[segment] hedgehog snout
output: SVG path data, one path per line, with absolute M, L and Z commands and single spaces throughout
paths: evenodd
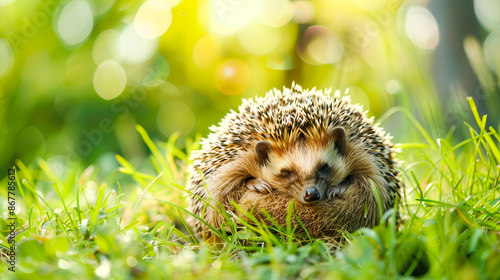
M 320 199 L 321 197 L 320 193 L 316 187 L 312 187 L 314 188 L 309 188 L 305 190 L 303 197 L 304 201 L 306 202 L 310 202 L 315 201 Z
M 325 199 L 329 196 L 327 194 L 328 186 L 328 182 L 325 180 L 316 178 L 318 179 L 314 180 L 307 180 L 304 185 L 304 189 L 302 197 L 305 203 L 306 202 L 307 203 Z

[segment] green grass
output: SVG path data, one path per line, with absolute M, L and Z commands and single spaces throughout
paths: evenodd
M 473 100 L 469 99 L 469 104 L 476 121 L 474 125 L 463 124 L 469 128 L 470 138 L 459 143 L 450 132 L 445 138 L 433 139 L 413 117 L 403 109 L 394 109 L 383 118 L 389 118 L 396 110 L 405 113 L 425 142 L 396 144 L 403 151 L 398 157 L 406 162 L 401 167 L 404 188 L 400 210 L 403 222 L 396 226 L 396 211 L 390 211 L 383 216 L 381 225 L 371 229 L 364 228 L 354 233 L 345 233 L 346 241 L 344 245 L 334 244 L 297 235 L 292 204 L 288 210 L 288 224 L 284 227 L 279 225 L 267 226 L 255 221 L 236 233 L 236 226 L 228 215 L 224 226 L 235 234 L 227 236 L 225 230 L 213 229 L 226 243 L 211 247 L 201 242 L 186 225 L 186 220 L 191 214 L 186 210 L 186 169 L 190 163 L 187 154 L 198 147 L 198 139 L 187 143 L 185 151 L 177 148 L 175 135 L 166 143 L 154 143 L 141 126 L 136 129 L 151 152 L 148 164 L 138 167 L 119 155 L 115 156 L 121 173 L 119 181 L 109 185 L 101 183 L 106 176 L 99 174 L 99 166 L 91 166 L 83 170 L 73 169 L 58 177 L 49 163 L 41 159 L 29 166 L 16 161 L 17 177 L 16 203 L 17 207 L 16 243 L 17 249 L 16 273 L 9 272 L 6 262 L 0 266 L 0 279 L 94 279 L 99 278 L 126 279 L 175 279 L 192 278 L 215 279 L 284 279 L 289 278 L 312 279 L 380 279 L 421 277 L 425 279 L 500 279 L 500 169 L 499 134 L 493 127 L 486 127 L 486 116 L 479 116 Z M 8 231 L 3 229 L 0 245 L 5 254 Z M 3 212 L 0 220 L 1 228 L 6 229 L 8 212 Z M 2 188 L 2 209 L 6 209 L 7 188 Z M 8 179 L 4 178 L 1 183 L 5 187 Z

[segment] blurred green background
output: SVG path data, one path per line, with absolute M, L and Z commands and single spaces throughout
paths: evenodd
M 179 146 L 197 134 L 206 135 L 210 125 L 216 124 L 230 109 L 236 110 L 242 99 L 262 94 L 274 87 L 290 86 L 293 80 L 306 88 L 327 88 L 346 90 L 377 118 L 396 106 L 406 107 L 421 122 L 432 137 L 443 137 L 452 127 L 458 127 L 457 135 L 468 133 L 462 121 L 472 119 L 464 96 L 473 96 L 482 114 L 488 114 L 489 124 L 498 125 L 500 53 L 500 2 L 495 0 L 456 1 L 344 0 L 332 1 L 240 0 L 185 1 L 173 0 L 125 1 L 103 0 L 44 1 L 20 0 L 0 0 L 0 167 L 4 170 L 18 159 L 27 164 L 42 156 L 59 176 L 72 168 L 81 168 L 96 162 L 104 174 L 117 168 L 116 153 L 140 165 L 148 154 L 134 127 L 141 124 L 153 139 L 166 140 L 175 132 L 179 137 Z M 385 118 L 383 126 L 396 137 L 394 142 L 415 142 L 416 132 L 400 112 Z

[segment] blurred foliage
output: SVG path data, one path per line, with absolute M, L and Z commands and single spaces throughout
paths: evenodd
M 290 86 L 293 80 L 305 87 L 349 89 L 354 99 L 370 110 L 370 115 L 379 116 L 394 106 L 404 106 L 419 119 L 432 136 L 443 136 L 448 131 L 445 118 L 455 120 L 460 126 L 467 107 L 462 95 L 475 93 L 463 93 L 458 80 L 457 98 L 447 99 L 445 106 L 441 106 L 430 73 L 433 51 L 448 34 L 441 34 L 435 18 L 425 6 L 426 1 L 379 0 L 325 1 L 295 1 L 279 0 L 261 1 L 229 0 L 195 1 L 163 0 L 140 1 L 88 0 L 61 1 L 5 0 L 0 2 L 0 151 L 0 166 L 6 166 L 18 158 L 29 164 L 37 156 L 42 156 L 61 173 L 79 163 L 106 162 L 110 171 L 116 164 L 112 156 L 118 152 L 139 163 L 147 154 L 134 129 L 136 124 L 142 125 L 156 139 L 166 140 L 172 133 L 178 132 L 181 146 L 186 136 L 203 135 L 230 109 L 236 109 L 242 97 L 262 95 L 273 87 Z M 465 46 L 474 69 L 480 76 L 479 99 L 492 106 L 498 101 L 498 85 L 495 72 L 499 69 L 498 49 L 500 42 L 498 32 L 498 4 L 493 1 L 474 1 L 479 21 L 485 26 L 484 56 L 482 44 L 472 37 Z M 406 123 L 404 119 L 390 118 L 384 126 L 400 141 L 407 141 L 416 135 L 403 129 Z M 494 120 L 500 115 L 496 110 L 490 110 Z

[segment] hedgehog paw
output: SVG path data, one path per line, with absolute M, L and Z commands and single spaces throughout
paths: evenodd
M 272 188 L 271 187 L 268 183 L 263 180 L 259 178 L 251 178 L 246 181 L 246 186 L 249 190 L 257 192 L 263 194 L 268 194 L 272 192 Z
M 342 187 L 336 186 L 329 189 L 328 188 L 327 194 L 327 198 L 330 199 L 338 197 L 344 193 L 346 191 L 346 187 Z

